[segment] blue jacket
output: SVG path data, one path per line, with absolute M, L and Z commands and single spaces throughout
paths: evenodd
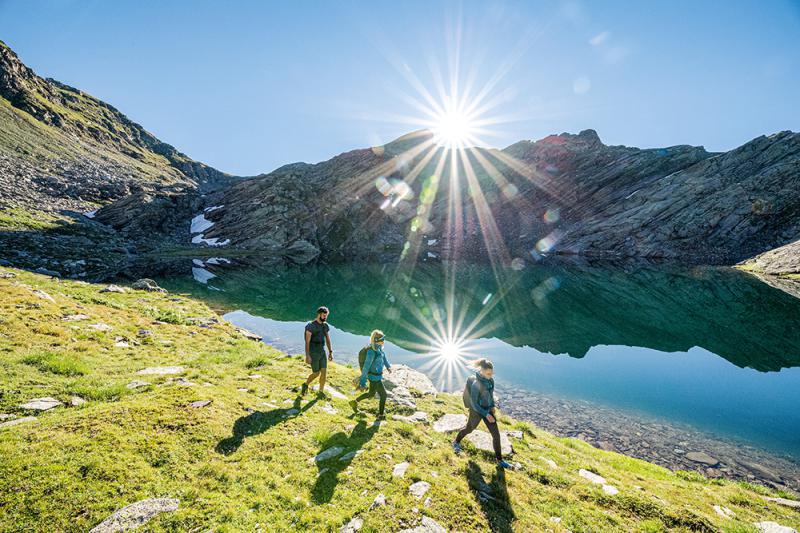
M 390 365 L 381 346 L 376 349 L 370 347 L 367 352 L 360 380 L 361 387 L 366 386 L 366 380 L 375 381 L 381 381 L 384 367 L 390 370 Z
M 475 379 L 470 388 L 470 394 L 471 408 L 485 418 L 495 407 L 494 398 L 494 380 L 483 377 L 480 372 L 476 372 Z

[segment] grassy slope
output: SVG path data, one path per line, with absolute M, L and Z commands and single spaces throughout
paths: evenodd
M 280 418 L 296 399 L 290 389 L 307 371 L 300 360 L 243 338 L 224 321 L 204 329 L 186 319 L 215 316 L 204 304 L 182 297 L 140 292 L 100 293 L 100 285 L 55 280 L 16 270 L 17 278 L 0 280 L 0 412 L 22 414 L 15 406 L 32 397 L 52 396 L 67 402 L 73 393 L 90 401 L 82 407 L 60 407 L 39 415 L 36 422 L 0 429 L 0 531 L 86 531 L 117 509 L 144 498 L 166 496 L 180 499 L 178 512 L 160 515 L 146 526 L 146 530 L 203 530 L 227 531 L 336 530 L 356 514 L 365 518 L 364 531 L 395 530 L 416 524 L 425 513 L 452 530 L 513 530 L 656 531 L 668 528 L 752 531 L 752 521 L 768 519 L 800 528 L 800 513 L 763 502 L 761 488 L 680 473 L 595 448 L 578 440 L 557 438 L 529 425 L 501 417 L 503 427 L 524 429 L 524 439 L 513 442 L 523 470 L 498 478 L 490 458 L 470 448 L 462 458 L 452 455 L 448 436 L 435 433 L 428 425 L 389 421 L 378 428 L 372 425 L 373 416 L 352 417 L 344 400 L 331 400 L 340 413 L 331 416 L 306 398 L 300 416 Z M 135 376 L 143 366 L 184 365 L 191 387 L 165 383 L 168 376 Z M 457 396 L 419 399 L 419 407 L 433 416 L 464 411 Z M 350 462 L 331 461 L 319 466 L 308 459 L 333 444 L 364 451 Z M 621 490 L 617 496 L 609 496 L 577 475 L 578 468 L 592 469 Z M 407 494 L 408 486 L 418 479 L 431 482 L 429 507 Z M 335 364 L 331 370 L 333 384 L 348 393 L 354 370 Z M 493 485 L 496 502 L 480 503 L 472 489 L 481 477 Z M 404 479 L 391 478 L 392 465 L 405 460 L 412 463 Z M 712 504 L 726 505 L 736 513 L 736 520 L 721 519 L 713 511 Z M 135 378 L 152 382 L 153 386 L 132 391 L 124 386 Z M 385 493 L 388 505 L 366 512 L 377 493 Z M 211 406 L 195 410 L 187 404 L 198 399 L 213 399 Z M 132 348 L 114 348 L 117 335 L 130 339 Z M 87 326 L 101 321 L 114 329 L 103 333 Z M 54 303 L 36 296 L 32 290 L 41 289 L 56 299 Z M 90 320 L 64 321 L 63 315 L 86 314 Z M 553 459 L 559 467 L 552 470 L 541 458 Z M 141 327 L 153 331 L 150 337 L 138 337 Z M 550 522 L 552 516 L 562 516 L 561 525 Z M 322 466 L 331 469 L 318 478 Z

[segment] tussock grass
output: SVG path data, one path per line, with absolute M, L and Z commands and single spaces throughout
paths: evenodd
M 799 513 L 764 501 L 762 496 L 778 494 L 764 487 L 721 480 L 712 482 L 695 473 L 674 472 L 645 462 L 594 448 L 576 439 L 557 438 L 529 424 L 501 416 L 502 429 L 521 429 L 524 438 L 512 440 L 521 472 L 497 471 L 491 457 L 466 445 L 464 455 L 455 457 L 450 446 L 451 435 L 436 434 L 429 424 L 411 424 L 390 420 L 373 425 L 376 402 L 364 402 L 367 412 L 354 416 L 344 400 L 300 398 L 292 389 L 308 371 L 301 359 L 245 339 L 225 322 L 204 328 L 185 320 L 164 320 L 155 317 L 206 317 L 214 315 L 205 305 L 187 298 L 174 303 L 169 295 L 140 292 L 99 294 L 102 286 L 50 279 L 17 270 L 18 278 L 0 280 L 0 413 L 18 413 L 17 405 L 33 397 L 52 396 L 67 403 L 73 394 L 90 401 L 83 408 L 61 407 L 37 415 L 37 421 L 0 430 L 0 531 L 87 531 L 119 508 L 145 498 L 174 497 L 180 501 L 180 510 L 154 518 L 143 531 L 337 531 L 356 514 L 365 520 L 363 531 L 395 531 L 416 525 L 425 514 L 452 531 L 753 531 L 753 521 L 772 520 L 798 529 Z M 457 396 L 418 397 L 418 407 L 435 419 L 443 413 L 464 411 Z M 164 376 L 135 374 L 143 367 L 181 364 L 192 386 L 183 386 Z M 355 371 L 333 363 L 329 369 L 330 384 L 350 395 Z M 583 467 L 603 476 L 621 492 L 611 497 L 576 474 Z M 345 462 L 336 457 L 318 464 L 312 458 L 332 445 L 361 453 Z M 408 494 L 408 487 L 417 480 L 431 483 L 428 505 Z M 392 467 L 403 460 L 411 463 L 404 478 L 393 478 Z M 716 515 L 712 505 L 726 505 L 736 514 L 732 521 Z M 73 312 L 89 315 L 89 320 L 68 323 L 60 318 Z M 367 511 L 377 494 L 385 494 L 387 505 Z M 113 330 L 101 333 L 87 326 L 100 320 Z M 56 302 L 35 298 L 32 289 L 47 291 Z M 153 385 L 129 390 L 126 385 L 137 378 Z M 115 347 L 116 336 L 130 340 L 130 348 Z M 206 408 L 189 407 L 195 400 L 212 400 Z M 137 335 L 140 328 L 152 331 L 146 342 Z M 321 408 L 330 402 L 339 412 L 331 415 Z M 540 457 L 553 459 L 559 467 L 552 470 Z M 490 499 L 478 496 L 489 486 Z M 260 379 L 248 378 L 257 367 Z

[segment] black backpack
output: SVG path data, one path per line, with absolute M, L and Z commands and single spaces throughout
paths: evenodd
M 462 396 L 463 403 L 466 408 L 471 409 L 472 407 L 471 392 L 471 388 L 476 382 L 479 387 L 482 386 L 477 381 L 475 375 L 468 377 Z
M 363 372 L 363 369 L 365 362 L 368 350 L 370 349 L 370 345 L 364 347 L 360 350 L 358 354 L 358 359 L 359 367 Z

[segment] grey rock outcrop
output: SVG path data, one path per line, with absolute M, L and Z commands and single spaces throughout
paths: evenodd
M 162 498 L 153 499 L 143 500 L 125 507 L 117 511 L 102 522 L 90 530 L 90 533 L 114 533 L 128 531 L 138 528 L 145 524 L 160 513 L 173 512 L 177 510 L 180 502 L 176 499 Z

